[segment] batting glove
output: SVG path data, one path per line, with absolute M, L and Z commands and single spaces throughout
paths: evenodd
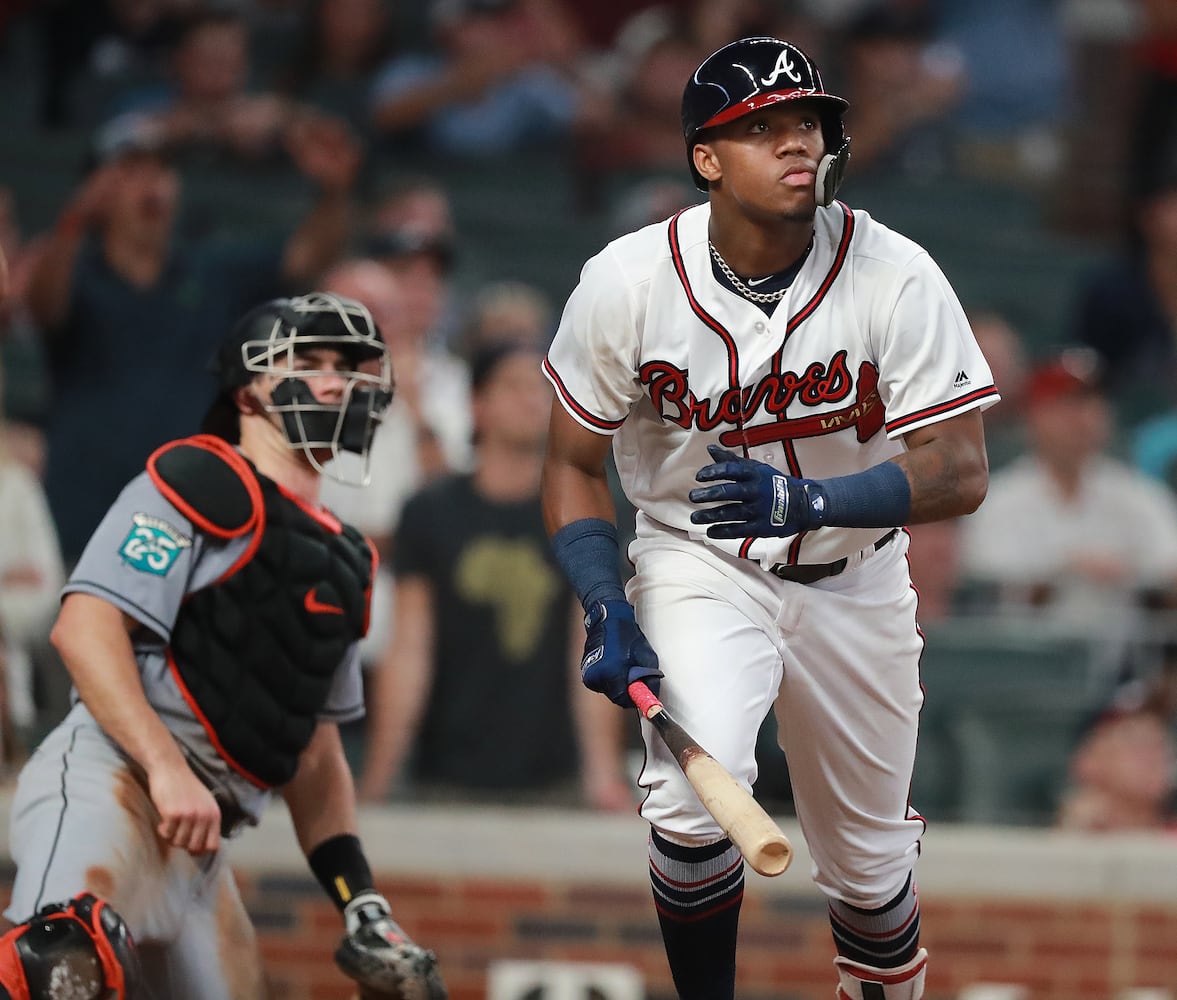
M 694 511 L 690 518 L 693 524 L 708 525 L 707 534 L 710 538 L 725 539 L 752 537 L 786 537 L 822 526 L 826 510 L 826 494 L 820 482 L 788 476 L 766 463 L 742 457 L 717 445 L 707 445 L 713 462 L 699 470 L 695 478 L 699 482 L 728 481 L 693 489 L 687 494 L 693 503 L 723 502 L 718 506 Z
M 629 602 L 621 600 L 595 601 L 589 608 L 585 620 L 587 635 L 581 669 L 583 683 L 591 690 L 601 693 L 621 707 L 634 707 L 628 692 L 628 685 L 637 680 L 644 680 L 654 693 L 658 694 L 659 680 L 663 675 L 659 669 L 657 656 L 635 621 L 634 610 Z

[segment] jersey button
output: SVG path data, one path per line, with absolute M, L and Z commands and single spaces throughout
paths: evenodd
M 755 323 L 754 329 L 759 333 L 764 333 L 767 327 L 766 323 L 759 321 Z

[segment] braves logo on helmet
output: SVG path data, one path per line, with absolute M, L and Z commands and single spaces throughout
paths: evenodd
M 693 149 L 705 129 L 730 122 L 769 105 L 785 101 L 804 99 L 819 102 L 826 153 L 818 167 L 817 194 L 819 204 L 828 205 L 832 202 L 849 157 L 849 140 L 844 131 L 841 117 L 848 106 L 847 100 L 825 91 L 819 70 L 810 57 L 792 43 L 771 37 L 755 37 L 738 40 L 720 48 L 701 63 L 685 86 L 682 103 L 682 122 L 691 174 L 698 188 L 705 192 L 709 186 L 693 164 Z

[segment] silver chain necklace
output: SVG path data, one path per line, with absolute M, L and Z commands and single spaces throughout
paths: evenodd
M 761 304 L 770 304 L 780 302 L 789 290 L 788 285 L 775 291 L 767 293 L 755 292 L 744 283 L 732 270 L 713 244 L 709 241 L 709 250 L 714 260 L 724 275 L 741 295 L 753 302 Z

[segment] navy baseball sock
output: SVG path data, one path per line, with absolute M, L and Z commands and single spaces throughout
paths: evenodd
M 854 962 L 882 969 L 897 968 L 912 960 L 919 948 L 920 921 L 918 899 L 913 879 L 910 873 L 903 889 L 887 903 L 876 909 L 864 909 L 836 900 L 829 901 L 829 915 L 838 954 Z
M 727 838 L 705 847 L 685 847 L 669 842 L 651 829 L 649 849 L 652 890 L 670 970 L 681 1000 L 722 1000 L 734 998 L 737 926 L 744 888 L 743 857 Z

